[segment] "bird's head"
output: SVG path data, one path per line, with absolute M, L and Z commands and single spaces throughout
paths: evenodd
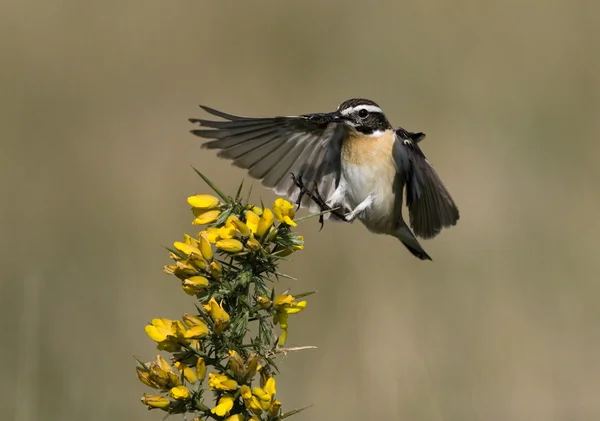
M 352 127 L 359 132 L 366 134 L 371 134 L 392 129 L 392 127 L 387 118 L 379 106 L 371 100 L 359 98 L 355 98 L 343 102 L 338 108 L 336 112 L 336 116 L 338 120 Z

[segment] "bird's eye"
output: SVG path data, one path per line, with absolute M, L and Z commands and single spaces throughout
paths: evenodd
M 368 112 L 365 108 L 359 110 L 358 115 L 361 118 L 366 118 L 368 116 Z

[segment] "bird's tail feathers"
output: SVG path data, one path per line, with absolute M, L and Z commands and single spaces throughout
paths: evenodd
M 422 260 L 432 260 L 430 256 L 427 254 L 411 231 L 406 225 L 404 225 L 396 229 L 394 236 L 399 239 L 408 250 L 416 257 Z

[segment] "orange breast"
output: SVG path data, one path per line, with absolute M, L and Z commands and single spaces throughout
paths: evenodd
M 390 162 L 392 155 L 392 148 L 395 140 L 394 131 L 386 131 L 383 135 L 375 137 L 371 135 L 367 135 L 357 132 L 351 135 L 342 145 L 342 158 L 345 162 L 357 165 L 372 165 L 378 163 Z

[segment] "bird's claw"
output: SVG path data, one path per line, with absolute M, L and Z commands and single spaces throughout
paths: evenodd
M 319 217 L 319 222 L 321 225 L 319 232 L 324 228 L 324 212 L 328 212 L 340 218 L 342 221 L 349 222 L 345 215 L 337 209 L 335 209 L 328 205 L 319 192 L 317 183 L 313 180 L 314 186 L 313 190 L 309 190 L 304 183 L 301 172 L 297 178 L 295 174 L 291 173 L 292 178 L 296 186 L 299 188 L 300 192 L 296 203 L 298 211 L 303 197 L 306 195 L 318 205 L 322 213 Z

